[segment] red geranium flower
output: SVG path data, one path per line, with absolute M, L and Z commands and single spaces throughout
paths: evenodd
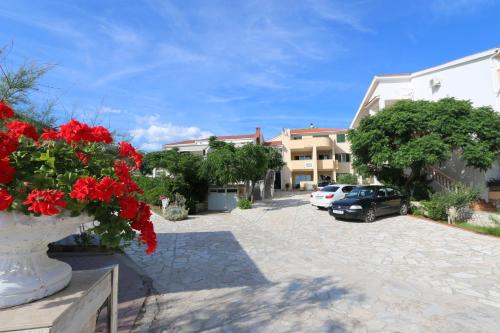
M 110 202 L 112 196 L 120 197 L 124 194 L 125 188 L 124 184 L 116 181 L 112 178 L 108 177 L 103 177 L 97 187 L 98 197 L 99 201 Z
M 92 139 L 92 135 L 91 128 L 87 124 L 81 123 L 75 120 L 76 119 L 72 119 L 66 124 L 60 126 L 60 135 L 66 142 L 71 143 L 75 143 L 81 141 L 89 141 L 89 139 Z
M 97 188 L 99 184 L 97 180 L 92 177 L 82 177 L 76 181 L 73 185 L 73 190 L 70 194 L 70 197 L 80 201 L 94 200 L 98 199 Z
M 92 156 L 91 154 L 88 154 L 81 152 L 76 151 L 75 154 L 80 161 L 85 165 L 89 165 L 88 164 Z
M 40 135 L 40 139 L 47 140 L 56 140 L 60 139 L 60 133 L 57 131 L 53 129 L 43 129 L 43 133 Z
M 123 141 L 119 143 L 119 153 L 121 157 L 129 157 L 133 159 L 135 163 L 135 168 L 133 169 L 138 169 L 141 167 L 142 163 L 142 155 L 138 153 L 135 149 L 130 143 Z
M 0 132 L 0 159 L 6 157 L 16 150 L 19 144 L 18 140 L 10 134 L 6 132 Z
M 0 211 L 2 211 L 8 209 L 11 205 L 14 199 L 13 198 L 8 191 L 4 189 L 0 189 Z
M 139 204 L 136 198 L 132 196 L 124 196 L 119 199 L 120 209 L 120 211 L 119 216 L 126 219 L 131 219 L 135 218 L 138 212 L 139 206 Z
M 60 209 L 57 207 L 64 208 L 67 206 L 67 203 L 62 200 L 65 193 L 61 191 L 53 190 L 32 190 L 28 195 L 27 200 L 23 203 L 26 205 L 31 205 L 28 210 L 45 215 L 55 215 L 60 213 Z
M 150 254 L 156 251 L 157 245 L 157 239 L 153 224 L 150 219 L 151 215 L 150 207 L 145 203 L 141 202 L 139 205 L 138 215 L 132 220 L 131 227 L 141 233 L 139 240 L 147 244 L 146 254 Z
M 92 141 L 95 142 L 102 142 L 108 144 L 109 144 L 113 141 L 112 137 L 110 133 L 107 129 L 102 126 L 96 126 L 91 129 L 92 134 L 93 138 Z
M 0 121 L 5 119 L 9 119 L 13 117 L 14 115 L 14 111 L 7 105 L 2 101 L 0 101 Z
M 31 125 L 20 121 L 15 120 L 11 122 L 6 124 L 6 127 L 9 128 L 9 132 L 16 138 L 20 138 L 18 137 L 23 136 L 30 138 L 34 140 L 38 140 L 38 135 L 35 128 Z
M 2 158 L 4 159 L 0 159 L 0 184 L 6 184 L 12 181 L 16 173 L 16 170 L 11 166 L 9 162 L 9 158 Z
M 125 191 L 129 193 L 143 193 L 143 192 L 136 183 L 132 180 L 130 175 L 129 168 L 126 162 L 121 160 L 116 160 L 114 164 L 114 170 L 120 181 L 121 182 L 125 185 Z

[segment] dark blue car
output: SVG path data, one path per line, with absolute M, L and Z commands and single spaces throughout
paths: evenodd
M 392 187 L 380 186 L 359 186 L 346 195 L 344 199 L 333 202 L 329 209 L 329 213 L 336 218 L 351 219 L 361 220 L 367 222 L 373 222 L 379 216 L 397 213 L 405 216 L 408 212 L 408 198 L 398 190 Z

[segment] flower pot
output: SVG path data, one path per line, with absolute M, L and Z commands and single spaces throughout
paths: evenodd
M 77 217 L 57 216 L 43 216 L 37 217 L 14 212 L 1 212 L 0 217 L 0 309 L 30 302 L 53 294 L 64 288 L 71 281 L 72 269 L 68 264 L 47 257 L 48 244 L 61 239 L 75 232 L 81 224 L 92 222 L 93 218 L 83 215 Z

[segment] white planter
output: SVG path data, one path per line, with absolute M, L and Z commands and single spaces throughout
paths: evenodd
M 71 279 L 71 268 L 68 264 L 47 257 L 47 247 L 49 243 L 59 240 L 75 232 L 80 224 L 92 222 L 92 218 L 87 215 L 83 215 L 76 217 L 54 216 L 45 216 L 35 217 L 13 212 L 7 213 L 1 212 L 0 217 L 0 309 L 30 302 L 50 295 L 64 288 Z

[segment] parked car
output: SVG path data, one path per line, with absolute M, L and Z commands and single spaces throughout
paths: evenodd
M 310 201 L 313 206 L 327 208 L 331 206 L 332 202 L 342 199 L 348 193 L 356 187 L 355 185 L 350 185 L 339 184 L 335 185 L 328 185 L 322 188 L 318 191 L 313 192 L 311 195 Z
M 328 181 L 323 181 L 325 182 L 320 182 L 315 186 L 317 191 L 318 191 L 325 187 L 329 185 L 335 185 L 332 182 Z
M 367 222 L 373 222 L 379 216 L 397 213 L 405 216 L 408 212 L 408 198 L 398 190 L 392 187 L 380 186 L 358 186 L 350 192 L 342 199 L 334 201 L 329 208 L 329 214 L 337 218 L 355 219 Z

